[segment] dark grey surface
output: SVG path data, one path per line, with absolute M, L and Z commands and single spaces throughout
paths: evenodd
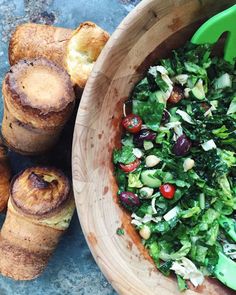
M 75 214 L 71 226 L 61 241 L 50 262 L 46 270 L 38 279 L 28 282 L 16 282 L 10 279 L 0 276 L 0 295 L 62 295 L 72 295 L 76 294 L 83 295 L 109 295 L 116 294 L 104 277 L 94 261 L 85 241 L 83 234 L 81 230 L 77 215 Z M 35 0 L 0 0 L 0 82 L 2 83 L 5 74 L 9 68 L 7 54 L 9 35 L 16 25 L 22 23 L 30 21 L 57 25 L 71 28 L 75 28 L 81 21 L 90 20 L 95 22 L 103 28 L 112 33 L 120 22 L 135 5 L 141 1 L 137 0 Z M 43 157 L 35 158 L 23 157 L 11 152 L 9 153 L 13 172 L 16 173 L 26 167 L 36 164 L 50 164 L 62 168 L 70 176 L 70 153 L 68 150 L 71 143 L 72 129 L 71 122 L 62 136 L 61 143 L 53 152 Z M 2 99 L 0 105 L 0 115 L 2 119 Z M 1 225 L 5 217 L 4 213 L 0 217 Z

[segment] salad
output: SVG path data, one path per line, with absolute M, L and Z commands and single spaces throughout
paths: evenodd
M 157 65 L 151 66 L 146 75 L 134 88 L 130 98 L 124 105 L 124 116 L 122 123 L 124 130 L 121 141 L 121 148 L 113 150 L 113 161 L 115 168 L 115 174 L 119 189 L 118 196 L 121 205 L 130 212 L 133 224 L 141 236 L 143 245 L 147 248 L 157 267 L 166 277 L 172 272 L 176 273 L 179 290 L 185 290 L 190 282 L 196 287 L 202 284 L 205 276 L 214 276 L 214 270 L 218 261 L 220 251 L 232 259 L 236 259 L 236 244 L 229 233 L 228 220 L 236 232 L 236 159 L 235 155 L 236 139 L 236 74 L 235 66 L 225 62 L 222 58 L 211 56 L 211 46 L 186 44 L 186 46 L 173 52 L 169 59 L 160 60 Z

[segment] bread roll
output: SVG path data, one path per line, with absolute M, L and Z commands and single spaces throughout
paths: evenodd
M 83 22 L 76 30 L 72 30 L 40 24 L 29 23 L 18 26 L 11 37 L 9 47 L 9 61 L 11 65 L 15 64 L 22 59 L 27 59 L 31 58 L 44 57 L 54 62 L 63 67 L 70 74 L 73 84 L 83 89 L 96 60 L 109 38 L 109 34 L 92 22 Z
M 11 174 L 10 170 L 10 166 L 9 161 L 7 155 L 7 151 L 5 147 L 3 145 L 1 139 L 0 140 L 0 212 L 1 212 L 6 208 L 8 199 L 9 197 L 9 191 Z
M 66 50 L 66 42 L 69 40 L 73 33 L 73 31 L 69 29 L 59 28 L 47 25 L 31 23 L 27 23 L 18 26 L 15 31 L 12 35 L 9 44 L 9 50 L 8 48 L 10 66 L 15 64 L 22 59 L 30 59 L 40 57 L 44 57 L 56 63 L 61 66 L 63 66 L 63 60 Z
M 67 178 L 58 170 L 52 168 L 38 167 L 33 167 L 25 170 L 15 177 L 11 183 L 10 196 L 8 203 L 8 208 L 7 215 L 0 234 L 0 273 L 16 280 L 30 280 L 40 275 L 46 266 L 50 257 L 63 233 L 68 227 L 74 211 L 74 202 L 71 187 Z
M 24 60 L 19 61 L 16 65 L 12 66 L 10 70 L 7 74 L 3 83 L 4 111 L 2 126 L 2 133 L 5 143 L 12 149 L 22 154 L 33 155 L 43 153 L 52 147 L 56 142 L 64 125 L 70 116 L 74 108 L 75 96 L 72 84 L 69 76 L 66 71 L 54 63 L 43 58 Z

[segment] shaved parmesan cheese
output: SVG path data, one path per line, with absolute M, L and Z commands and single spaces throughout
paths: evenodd
M 224 74 L 218 78 L 215 82 L 215 89 L 221 89 L 229 87 L 231 88 L 232 86 L 232 77 L 227 73 Z
M 146 214 L 142 219 L 142 223 L 147 223 L 151 221 L 152 219 L 152 215 Z
M 148 71 L 148 73 L 149 73 L 154 76 L 156 75 L 156 67 L 155 66 L 151 66 Z
M 175 141 L 177 141 L 178 138 L 176 134 L 174 133 L 172 140 Z
M 200 272 L 192 261 L 185 257 L 184 257 L 180 259 L 182 260 L 176 261 L 174 261 L 170 269 L 174 270 L 176 274 L 180 275 L 181 276 L 185 279 L 189 279 L 195 287 L 202 284 L 204 280 L 204 277 L 202 273 Z
M 143 224 L 141 222 L 135 219 L 134 218 L 131 222 L 131 224 L 133 224 L 137 226 L 141 226 Z
M 216 110 L 218 106 L 218 101 L 216 100 L 212 100 L 211 102 L 210 100 L 210 105 L 214 107 L 215 109 Z
M 189 94 L 191 90 L 190 88 L 185 88 L 184 90 L 184 94 L 185 98 L 188 98 L 189 96 Z
M 236 95 L 231 102 L 229 107 L 227 111 L 227 115 L 236 113 Z
M 194 124 L 191 117 L 190 118 L 189 114 L 184 111 L 178 109 L 176 112 L 176 114 L 180 115 L 183 120 L 191 124 Z
M 174 78 L 177 82 L 183 86 L 185 83 L 186 85 L 189 76 L 186 74 L 181 74 L 174 77 Z
M 177 126 L 175 126 L 174 129 L 174 131 L 177 136 L 177 138 L 183 134 L 183 129 L 181 125 Z
M 131 217 L 135 219 L 140 221 L 141 220 L 143 219 L 134 213 L 132 213 Z
M 212 111 L 216 110 L 218 105 L 218 101 L 211 101 L 210 103 Z
M 138 216 L 134 213 L 130 216 L 134 219 L 130 222 L 133 224 L 137 226 L 140 226 L 147 223 L 152 221 L 156 223 L 159 223 L 157 222 L 161 221 L 162 217 L 153 217 L 152 215 L 148 214 L 147 214 L 142 218 Z
M 156 198 L 158 197 L 154 197 L 151 202 L 152 209 L 154 214 L 158 213 L 157 212 L 156 208 L 155 207 Z
M 158 65 L 160 66 L 157 66 L 155 67 L 157 71 L 161 73 L 161 75 L 168 75 L 168 72 L 165 67 Z
M 165 81 L 168 86 L 172 86 L 173 84 L 173 83 L 170 78 L 169 79 L 168 73 L 165 68 L 161 66 L 158 66 L 156 67 L 157 71 L 161 73 L 162 80 Z
M 153 217 L 152 215 L 146 214 L 142 220 L 142 221 L 144 224 L 149 222 L 152 221 L 156 222 L 157 223 L 158 222 L 163 218 L 159 217 Z
M 169 89 L 165 92 L 163 92 L 163 98 L 166 102 L 170 96 L 171 93 L 173 89 L 173 81 L 169 78 L 168 73 L 168 72 L 165 67 L 161 66 L 153 66 L 155 67 L 150 67 L 149 72 L 150 73 L 155 76 L 157 70 L 161 74 L 162 80 L 168 85 Z
M 212 112 L 210 111 L 212 111 L 212 107 L 211 107 L 204 113 L 204 117 L 211 116 L 212 116 Z
M 204 114 L 205 118 L 207 116 L 212 116 L 212 111 L 216 110 L 216 108 L 214 104 L 215 103 L 211 104 L 211 106 Z
M 165 127 L 168 129 L 171 129 L 177 127 L 177 126 L 181 126 L 181 122 L 179 121 L 173 121 L 175 122 L 170 122 L 166 124 L 165 123 Z
M 173 89 L 173 83 L 169 77 L 168 74 L 168 72 L 165 67 L 161 66 L 157 66 L 155 67 L 156 69 L 161 75 L 162 80 L 168 85 L 169 89 L 165 92 L 163 92 L 163 98 L 167 101 L 170 96 L 171 93 Z
M 174 207 L 163 216 L 164 219 L 166 219 L 164 220 L 168 222 L 170 220 L 176 217 L 177 217 L 178 213 L 179 213 L 180 209 L 178 206 L 176 206 Z
M 209 150 L 217 148 L 215 144 L 214 140 L 208 140 L 210 141 L 204 142 L 202 145 L 201 143 L 202 148 L 206 151 L 210 151 Z
M 205 93 L 202 79 L 199 79 L 198 81 L 192 89 L 192 93 L 197 99 L 201 100 L 205 98 Z
M 133 148 L 133 153 L 137 158 L 141 158 L 143 156 L 143 152 L 138 148 Z
M 156 223 L 160 222 L 162 219 L 162 217 L 160 216 L 156 217 L 152 217 L 152 221 Z
M 165 123 L 165 128 L 169 129 L 167 130 L 172 129 L 174 129 L 174 133 L 175 131 L 173 138 L 174 141 L 176 141 L 178 137 L 182 135 L 183 134 L 183 130 L 181 124 L 181 122 L 179 121 L 173 121 L 175 122 L 170 122 L 166 124 Z M 163 129 L 159 128 L 161 129 L 159 130 L 164 130 L 164 127 Z

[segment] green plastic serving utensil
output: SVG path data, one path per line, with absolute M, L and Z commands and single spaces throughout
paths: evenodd
M 220 225 L 235 242 L 236 240 L 236 230 L 235 226 L 236 224 L 234 220 L 225 216 L 221 216 L 219 220 L 219 223 Z
M 236 270 L 236 263 L 221 252 L 219 254 L 219 259 L 215 269 L 215 275 L 217 278 L 219 280 L 224 284 L 230 288 L 234 290 L 236 290 L 236 276 L 235 278 Z
M 224 59 L 232 64 L 235 62 L 236 54 L 236 5 L 235 5 L 225 10 L 214 16 L 204 23 L 195 33 L 191 40 L 192 44 L 212 44 L 216 43 L 222 34 L 226 32 L 228 33 L 224 49 Z M 219 259 L 217 265 L 215 269 L 215 276 L 224 284 L 236 291 L 236 263 L 228 257 L 221 252 L 219 254 Z M 222 217 L 219 221 L 220 225 L 235 242 L 236 240 L 235 221 L 232 219 L 226 217 Z
M 224 49 L 224 59 L 232 64 L 233 64 L 236 57 L 236 5 L 233 6 L 219 13 L 211 18 L 202 25 L 196 32 L 190 41 L 194 44 L 212 44 L 216 43 L 222 34 L 226 32 L 228 33 Z
M 215 275 L 217 278 L 219 280 L 224 284 L 234 290 L 236 290 L 236 263 L 228 257 L 221 252 L 219 254 L 219 259 L 215 269 Z M 219 221 L 220 225 L 234 241 L 236 241 L 235 222 L 233 219 L 222 216 Z

